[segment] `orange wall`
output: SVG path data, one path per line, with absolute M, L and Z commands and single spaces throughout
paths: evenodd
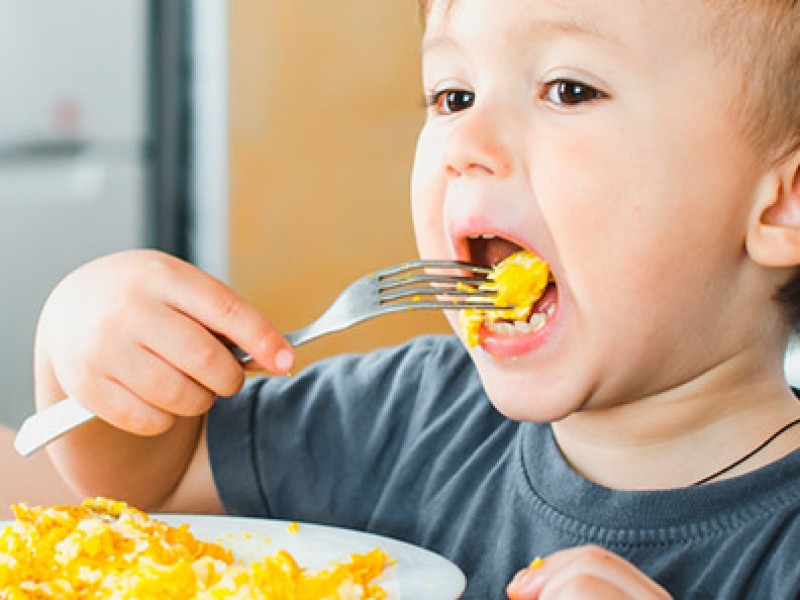
M 348 282 L 375 269 L 416 256 L 409 210 L 409 178 L 416 135 L 424 117 L 418 55 L 420 32 L 413 0 L 390 2 L 371 0 L 238 0 L 230 3 L 231 284 L 262 310 L 280 330 L 289 330 L 302 326 L 319 314 Z M 437 313 L 407 313 L 384 317 L 300 348 L 300 364 L 337 352 L 365 349 L 398 342 L 425 331 L 446 331 L 443 317 Z

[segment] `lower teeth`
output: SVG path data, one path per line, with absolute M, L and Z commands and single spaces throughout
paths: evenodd
M 538 330 L 547 322 L 549 315 L 541 313 L 534 313 L 527 322 L 523 321 L 496 321 L 488 320 L 484 323 L 487 329 L 495 333 L 507 336 L 533 333 Z

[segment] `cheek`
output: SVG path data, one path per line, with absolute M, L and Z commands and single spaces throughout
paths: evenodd
M 644 153 L 636 151 L 636 146 L 621 138 L 610 140 L 613 132 L 605 131 L 603 137 L 585 134 L 571 138 L 563 136 L 549 144 L 548 152 L 539 153 L 539 177 L 535 192 L 540 201 L 542 214 L 555 240 L 559 261 L 564 271 L 564 282 L 578 309 L 577 313 L 591 322 L 602 317 L 608 323 L 625 315 L 631 317 L 660 298 L 658 294 L 672 294 L 672 289 L 663 289 L 664 274 L 680 267 L 676 254 L 663 251 L 674 237 L 671 233 L 683 220 L 674 204 L 674 198 L 669 190 L 658 190 L 653 178 L 655 172 Z
M 423 133 L 418 144 L 412 173 L 411 188 L 411 203 L 413 223 L 418 249 L 421 256 L 429 258 L 443 258 L 448 256 L 448 250 L 443 221 L 443 177 L 438 175 L 437 164 L 427 147 Z
M 550 144 L 547 152 L 540 152 L 537 164 L 533 166 L 535 195 L 539 201 L 541 212 L 557 243 L 559 256 L 567 267 L 607 262 L 617 251 L 624 256 L 622 247 L 632 242 L 646 217 L 642 199 L 643 181 L 635 158 L 623 152 L 599 152 L 595 140 L 584 137 Z
M 567 271 L 568 282 L 580 302 L 592 305 L 592 311 L 609 311 L 612 302 L 628 315 L 649 314 L 655 306 L 665 314 L 679 313 L 697 296 L 685 293 L 688 288 L 716 294 L 734 274 L 743 252 L 743 234 L 747 219 L 747 190 L 753 186 L 747 163 L 724 146 L 701 143 L 712 137 L 684 131 L 678 140 L 667 134 L 645 138 L 629 135 L 602 145 L 604 152 L 595 152 L 596 145 L 586 138 L 553 145 L 542 172 L 553 174 L 542 181 L 540 197 L 555 199 L 542 208 L 558 242 L 559 255 Z M 708 164 L 733 166 L 725 169 L 708 169 Z M 559 177 L 557 173 L 570 173 L 570 177 Z M 683 285 L 674 285 L 678 277 Z

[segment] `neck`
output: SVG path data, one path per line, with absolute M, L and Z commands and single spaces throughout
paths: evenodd
M 784 381 L 782 372 L 773 373 L 744 383 L 739 378 L 729 379 L 728 385 L 721 385 L 719 373 L 708 373 L 698 381 L 633 402 L 620 403 L 610 407 L 588 408 L 553 425 L 556 438 L 565 457 L 578 472 L 592 481 L 611 488 L 632 490 L 663 489 L 687 486 L 716 472 L 750 452 L 789 421 L 800 417 L 800 405 Z M 765 465 L 800 447 L 800 428 L 793 428 L 783 433 L 766 447 L 719 478 L 737 476 Z

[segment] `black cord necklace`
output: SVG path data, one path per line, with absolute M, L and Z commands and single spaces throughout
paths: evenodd
M 778 437 L 786 431 L 800 423 L 800 417 L 782 426 L 758 446 L 737 460 L 723 468 L 693 483 L 694 487 L 708 482 L 735 468 L 762 450 Z

